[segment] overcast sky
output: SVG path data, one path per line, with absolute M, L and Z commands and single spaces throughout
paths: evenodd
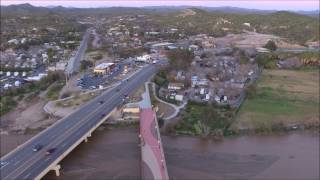
M 131 7 L 154 6 L 182 6 L 186 5 L 197 6 L 203 6 L 216 7 L 227 6 L 256 9 L 273 10 L 319 10 L 319 0 L 248 0 L 244 1 L 234 0 L 202 0 L 198 1 L 188 0 L 134 0 L 121 1 L 115 0 L 1 0 L 1 5 L 20 4 L 25 3 L 29 3 L 36 6 L 57 6 L 59 5 L 67 7 L 82 7 L 80 8 L 89 7 L 109 7 L 114 6 Z

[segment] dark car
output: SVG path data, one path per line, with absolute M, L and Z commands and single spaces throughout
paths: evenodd
M 102 118 L 106 116 L 106 114 L 104 112 L 101 116 Z
M 120 91 L 119 87 L 117 90 L 116 88 L 116 92 L 119 92 Z
M 99 104 L 103 104 L 105 102 L 103 101 L 99 101 Z
M 36 152 L 42 149 L 43 146 L 40 144 L 38 144 L 33 147 L 33 151 Z
M 55 148 L 51 148 L 46 151 L 46 155 L 48 155 L 52 154 L 55 150 Z

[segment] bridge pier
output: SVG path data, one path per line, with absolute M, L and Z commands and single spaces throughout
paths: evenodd
M 88 141 L 88 138 L 91 137 L 91 133 L 87 135 L 84 140 L 87 144 Z
M 55 171 L 56 176 L 60 176 L 60 170 L 61 166 L 59 164 L 57 165 L 52 169 Z

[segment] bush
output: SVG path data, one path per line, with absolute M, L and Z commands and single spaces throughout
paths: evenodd
M 63 88 L 64 84 L 64 82 L 60 82 L 53 84 L 49 89 L 46 95 L 47 95 L 47 98 L 52 100 L 60 98 L 59 97 L 59 93 L 62 88 Z
M 259 67 L 263 67 L 269 69 L 277 68 L 276 67 L 276 56 L 268 54 L 260 54 L 256 57 L 256 61 Z
M 250 100 L 251 99 L 255 96 L 257 92 L 257 88 L 255 84 L 252 84 L 248 86 L 245 90 L 247 94 L 247 96 Z

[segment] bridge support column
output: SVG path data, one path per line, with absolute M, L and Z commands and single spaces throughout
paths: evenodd
M 59 164 L 57 165 L 52 169 L 56 171 L 55 172 L 56 176 L 60 176 L 60 170 L 61 166 Z
M 88 137 L 91 137 L 91 133 L 87 135 L 84 140 L 86 142 L 88 142 Z

